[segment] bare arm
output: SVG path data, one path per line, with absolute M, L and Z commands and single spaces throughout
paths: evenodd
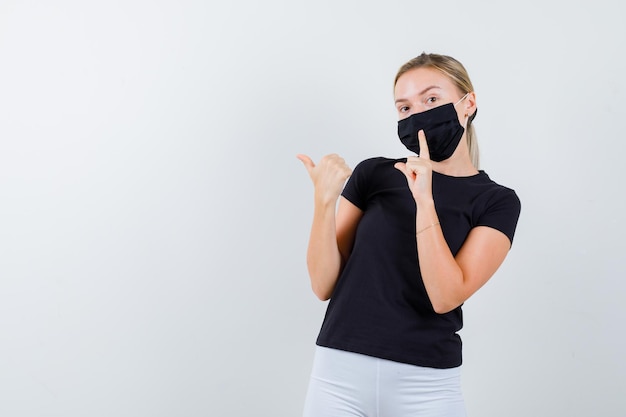
M 312 290 L 320 300 L 328 300 L 331 296 L 341 271 L 351 251 L 357 225 L 362 215 L 361 210 L 341 196 L 336 216 L 334 210 L 334 204 L 330 207 L 316 204 L 307 253 L 307 264 L 311 281 Z
M 298 156 L 307 169 L 315 187 L 314 206 L 314 212 L 307 254 L 307 264 L 313 291 L 320 300 L 327 300 L 331 296 L 342 268 L 350 253 L 357 225 L 363 212 L 344 198 L 340 199 L 338 208 L 336 212 L 337 202 L 343 185 L 351 172 L 342 158 L 336 155 L 326 155 L 317 166 L 305 155 Z
M 441 230 L 432 195 L 432 169 L 424 133 L 420 131 L 419 135 L 421 153 L 421 157 L 409 157 L 406 164 L 397 162 L 396 167 L 406 175 L 408 184 L 416 202 L 417 211 L 416 218 L 416 237 L 421 275 L 430 300 L 436 313 L 446 313 L 458 307 L 487 282 L 503 262 L 510 248 L 510 241 L 504 233 L 490 227 L 480 226 L 472 229 L 463 245 L 455 257 L 451 253 Z
M 434 206 L 430 210 L 422 206 L 416 219 L 416 230 L 420 232 L 416 235 L 419 261 L 422 278 L 430 300 L 436 312 L 441 313 L 449 312 L 463 303 L 489 280 L 503 262 L 510 248 L 510 241 L 504 233 L 490 227 L 480 226 L 471 230 L 468 237 L 454 258 L 444 238 L 441 228 L 437 226 L 430 227 L 436 217 Z

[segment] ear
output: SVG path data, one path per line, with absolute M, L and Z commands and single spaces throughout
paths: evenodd
M 467 97 L 466 98 L 463 102 L 464 108 L 464 114 L 468 114 L 468 118 L 472 118 L 477 109 L 476 97 L 475 92 L 471 91 L 473 92 L 468 93 Z

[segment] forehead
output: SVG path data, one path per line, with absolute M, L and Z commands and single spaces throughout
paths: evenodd
M 396 98 L 420 94 L 430 87 L 435 87 L 440 91 L 453 93 L 457 88 L 448 77 L 440 71 L 432 68 L 423 67 L 409 70 L 398 78 L 394 91 Z

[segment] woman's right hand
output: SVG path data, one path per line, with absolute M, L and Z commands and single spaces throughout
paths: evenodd
M 327 204 L 336 202 L 343 188 L 345 182 L 352 172 L 343 158 L 336 154 L 330 154 L 323 157 L 317 165 L 313 162 L 309 156 L 298 153 L 297 157 L 303 164 L 307 170 L 314 186 L 316 200 L 323 204 Z
M 307 253 L 307 265 L 314 293 L 322 300 L 328 300 L 332 294 L 344 263 L 349 256 L 359 220 L 362 212 L 346 199 L 342 199 L 337 203 L 345 182 L 352 172 L 341 157 L 335 154 L 325 155 L 317 165 L 306 155 L 298 154 L 297 158 L 301 161 L 307 170 L 314 186 L 314 205 L 313 218 Z

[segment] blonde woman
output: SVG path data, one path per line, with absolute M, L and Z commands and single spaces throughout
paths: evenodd
M 460 62 L 449 56 L 424 53 L 401 66 L 394 83 L 394 98 L 398 116 L 399 139 L 414 154 L 402 159 L 373 158 L 360 162 L 352 172 L 339 155 L 326 155 L 316 165 L 307 155 L 298 155 L 314 184 L 314 213 L 307 255 L 307 264 L 313 291 L 322 300 L 330 300 L 319 335 L 304 413 L 306 417 L 374 416 L 379 417 L 424 416 L 465 416 L 465 408 L 460 385 L 461 341 L 457 333 L 462 327 L 462 304 L 489 280 L 503 262 L 511 246 L 520 211 L 520 202 L 514 191 L 496 183 L 478 167 L 478 150 L 472 123 L 477 111 L 476 95 L 466 70 Z

